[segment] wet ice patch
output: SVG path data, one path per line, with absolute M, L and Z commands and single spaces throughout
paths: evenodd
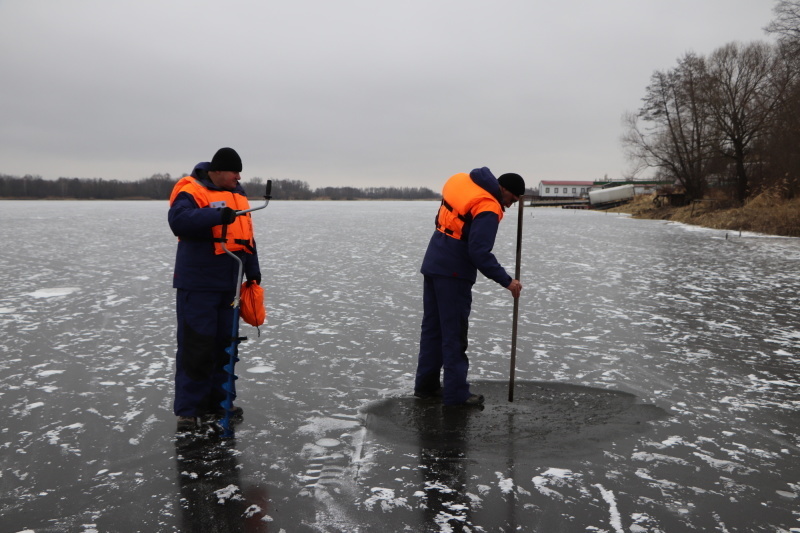
M 36 298 L 48 298 L 68 295 L 73 293 L 79 291 L 80 289 L 76 287 L 65 287 L 63 288 L 45 288 L 29 293 L 27 295 Z

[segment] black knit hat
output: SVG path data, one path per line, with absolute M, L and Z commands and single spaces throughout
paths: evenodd
M 515 173 L 507 173 L 500 176 L 498 179 L 499 184 L 504 188 L 516 196 L 523 196 L 525 193 L 525 183 L 523 178 L 519 175 Z
M 236 150 L 226 147 L 218 150 L 211 160 L 210 171 L 223 171 L 242 172 L 242 161 Z

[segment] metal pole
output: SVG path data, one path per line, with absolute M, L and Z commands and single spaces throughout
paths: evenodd
M 514 298 L 511 349 L 510 367 L 509 390 L 508 401 L 513 403 L 514 397 L 515 368 L 517 335 L 517 331 L 519 304 L 519 297 Z M 524 195 L 519 198 L 518 205 L 518 216 L 517 229 L 515 279 L 520 280 L 521 254 L 523 215 L 525 197 Z

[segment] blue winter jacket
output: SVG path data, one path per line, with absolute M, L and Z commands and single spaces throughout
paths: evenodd
M 425 275 L 464 279 L 474 283 L 477 277 L 477 271 L 506 288 L 511 282 L 512 278 L 499 263 L 492 252 L 499 224 L 498 214 L 491 212 L 483 212 L 476 216 L 463 230 L 466 239 L 460 241 L 437 230 L 430 239 L 420 272 Z M 470 176 L 473 181 L 494 196 L 502 206 L 502 197 L 498 181 L 487 167 L 471 170 Z
M 213 208 L 199 208 L 191 194 L 182 191 L 175 199 L 167 215 L 171 231 L 180 238 L 177 249 L 173 283 L 173 288 L 201 291 L 235 291 L 238 272 L 238 263 L 231 257 L 226 254 L 215 254 L 211 228 L 222 223 L 221 209 Z M 261 276 L 257 251 L 254 247 L 254 253 L 235 252 L 237 256 L 243 260 L 245 278 L 260 280 Z M 191 175 L 201 181 L 203 185 L 212 190 L 221 190 L 212 183 L 208 176 L 209 162 L 197 164 Z M 246 194 L 239 184 L 232 193 Z

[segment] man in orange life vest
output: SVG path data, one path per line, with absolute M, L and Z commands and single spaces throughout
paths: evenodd
M 250 213 L 236 216 L 237 211 L 249 209 L 247 198 L 239 182 L 243 164 L 237 152 L 231 148 L 220 148 L 210 161 L 197 164 L 191 174 L 178 181 L 171 194 L 168 219 L 171 230 L 179 238 L 174 273 L 173 287 L 177 289 L 177 341 L 174 412 L 178 419 L 178 431 L 187 431 L 195 428 L 199 420 L 224 416 L 224 411 L 220 404 L 226 397 L 222 386 L 228 376 L 223 367 L 230 359 L 225 350 L 230 344 L 233 327 L 233 301 L 238 280 L 238 262 L 225 253 L 221 245 L 222 225 L 227 225 L 226 247 L 242 259 L 246 278 L 260 283 L 261 275 Z M 241 417 L 242 409 L 236 406 L 231 415 Z
M 441 396 L 445 405 L 481 406 L 484 401 L 483 395 L 471 393 L 467 378 L 469 364 L 466 354 L 468 335 L 468 321 L 472 300 L 471 288 L 477 277 L 477 271 L 509 290 L 513 297 L 518 297 L 522 288 L 519 281 L 511 277 L 499 263 L 492 252 L 499 223 L 506 208 L 511 206 L 524 194 L 525 184 L 522 177 L 513 173 L 504 174 L 497 178 L 484 166 L 469 173 L 460 173 L 453 176 L 445 183 L 442 193 L 442 201 L 436 220 L 436 230 L 430 240 L 421 269 L 424 276 L 423 315 L 414 394 L 421 399 Z

